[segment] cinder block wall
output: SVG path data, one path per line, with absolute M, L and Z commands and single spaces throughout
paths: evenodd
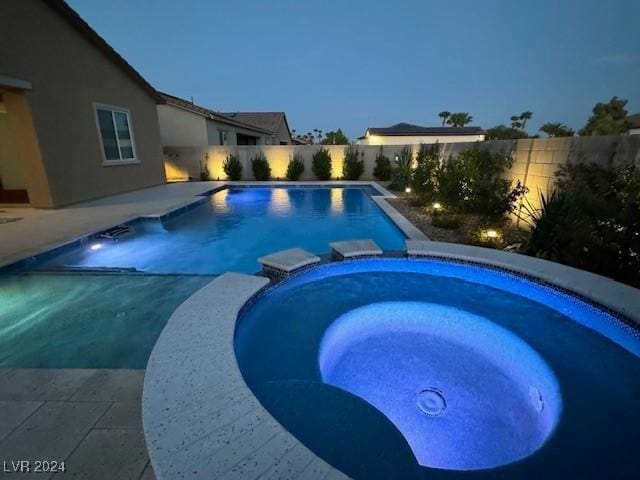
M 632 163 L 640 164 L 640 135 L 610 136 L 515 140 L 511 141 L 489 141 L 477 143 L 457 143 L 441 144 L 442 158 L 456 157 L 461 151 L 475 146 L 495 152 L 502 152 L 513 156 L 515 162 L 507 175 L 514 183 L 519 180 L 529 189 L 528 199 L 535 207 L 539 206 L 539 194 L 550 192 L 555 181 L 554 174 L 560 165 L 567 163 L 594 163 L 609 167 Z M 301 180 L 315 180 L 311 170 L 312 155 L 321 147 L 317 145 L 303 146 L 215 146 L 199 148 L 179 147 L 165 147 L 164 151 L 167 180 L 199 179 L 201 164 L 207 164 L 212 179 L 226 179 L 221 165 L 229 153 L 237 154 L 243 165 L 243 180 L 253 180 L 250 161 L 258 151 L 262 151 L 269 161 L 274 179 L 284 179 L 289 159 L 297 152 L 304 159 L 305 171 Z M 357 146 L 364 154 L 365 170 L 361 180 L 374 180 L 373 173 L 375 158 L 380 150 L 380 146 Z M 341 177 L 345 146 L 327 146 L 332 157 L 333 169 L 332 178 Z M 383 146 L 384 153 L 392 160 L 395 153 L 399 153 L 403 145 Z M 420 145 L 409 145 L 415 152 Z

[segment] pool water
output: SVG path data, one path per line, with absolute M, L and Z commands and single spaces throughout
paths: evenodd
M 404 236 L 370 198 L 371 188 L 271 188 L 247 187 L 225 189 L 210 195 L 203 204 L 186 213 L 162 222 L 139 222 L 134 226 L 140 234 L 125 238 L 117 243 L 99 242 L 100 248 L 91 250 L 94 243 L 59 256 L 44 264 L 43 269 L 59 266 L 102 267 L 127 267 L 146 272 L 169 273 L 219 274 L 229 271 L 256 273 L 260 268 L 257 258 L 284 249 L 299 247 L 317 254 L 329 253 L 329 242 L 360 238 L 372 238 L 384 250 L 399 250 L 404 248 Z
M 95 368 L 144 368 L 151 350 L 160 332 L 177 306 L 216 275 L 228 271 L 254 273 L 259 270 L 258 257 L 287 248 L 300 247 L 319 254 L 329 252 L 329 242 L 355 238 L 372 238 L 385 249 L 402 249 L 404 236 L 369 197 L 376 192 L 371 187 L 345 188 L 250 188 L 225 189 L 207 196 L 199 206 L 165 220 L 140 220 L 131 223 L 136 233 L 117 242 L 94 239 L 87 243 L 52 253 L 28 270 L 0 275 L 0 367 Z
M 640 440 L 640 409 L 636 408 L 640 392 L 640 339 L 637 332 L 609 315 L 570 296 L 513 275 L 473 266 L 432 260 L 383 259 L 333 264 L 303 273 L 267 291 L 243 313 L 236 328 L 235 349 L 242 375 L 260 401 L 286 429 L 321 457 L 353 478 L 481 478 L 538 479 L 553 474 L 554 478 L 609 478 L 612 471 L 620 478 L 636 478 L 636 456 L 632 447 Z

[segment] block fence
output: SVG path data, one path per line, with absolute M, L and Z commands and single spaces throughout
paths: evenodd
M 512 140 L 441 144 L 441 154 L 443 158 L 456 157 L 461 151 L 475 146 L 492 151 L 510 154 L 514 159 L 513 167 L 506 174 L 514 183 L 519 180 L 529 189 L 528 200 L 535 206 L 539 206 L 539 192 L 546 193 L 552 189 L 554 182 L 554 174 L 560 165 L 568 163 L 594 163 L 607 167 L 611 167 L 632 163 L 640 166 L 640 135 L 608 136 Z M 270 163 L 273 179 L 286 180 L 286 171 L 289 160 L 296 153 L 302 156 L 306 168 L 300 180 L 315 180 L 311 169 L 312 155 L 322 146 L 318 145 L 307 145 L 301 146 L 286 145 L 282 146 L 240 146 L 164 147 L 165 170 L 168 181 L 199 179 L 201 167 L 206 164 L 212 180 L 226 179 L 222 166 L 227 154 L 236 154 L 243 165 L 243 180 L 253 180 L 250 160 L 257 152 L 262 151 Z M 376 157 L 380 150 L 380 146 L 357 146 L 364 155 L 365 169 L 361 180 L 374 180 L 373 173 Z M 341 177 L 345 146 L 327 146 L 332 158 L 332 179 Z M 385 154 L 392 160 L 395 153 L 401 152 L 402 145 L 382 146 Z M 420 145 L 408 145 L 416 152 Z

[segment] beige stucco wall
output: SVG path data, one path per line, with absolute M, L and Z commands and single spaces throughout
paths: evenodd
M 0 3 L 0 73 L 30 81 L 34 88 L 25 94 L 31 110 L 44 170 L 49 183 L 50 193 L 28 191 L 33 205 L 45 207 L 59 206 L 80 201 L 158 184 L 165 181 L 156 104 L 154 99 L 55 11 L 39 0 L 7 0 Z M 129 109 L 139 164 L 106 167 L 102 165 L 103 156 L 100 144 L 93 106 L 95 102 Z
M 355 144 L 362 145 L 397 145 L 416 144 L 453 143 L 483 141 L 485 137 L 484 135 L 458 135 L 426 136 L 389 136 L 371 135 L 361 139 L 357 140 Z
M 174 106 L 168 105 L 158 105 L 157 108 L 162 145 L 191 146 L 205 146 L 209 144 L 207 134 L 207 130 L 206 119 L 202 116 Z
M 15 147 L 10 134 L 8 118 L 8 112 L 6 113 L 0 113 L 0 180 L 4 189 L 26 189 L 26 183 L 24 179 L 23 170 Z

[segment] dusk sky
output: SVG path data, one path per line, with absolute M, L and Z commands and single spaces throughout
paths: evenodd
M 402 121 L 427 126 L 439 125 L 438 111 L 468 111 L 474 118 L 473 124 L 488 128 L 509 121 L 510 116 L 529 109 L 535 114 L 526 129 L 533 135 L 544 122 L 563 122 L 576 129 L 583 127 L 595 103 L 616 96 L 630 100 L 627 107 L 631 114 L 640 111 L 640 0 L 439 1 L 234 1 L 114 0 L 110 1 L 68 0 L 72 7 L 157 89 L 186 98 L 193 96 L 196 103 L 220 111 L 285 111 L 291 127 L 302 133 L 318 128 L 327 131 L 340 127 L 352 139 L 363 134 L 367 126 L 388 126 Z

